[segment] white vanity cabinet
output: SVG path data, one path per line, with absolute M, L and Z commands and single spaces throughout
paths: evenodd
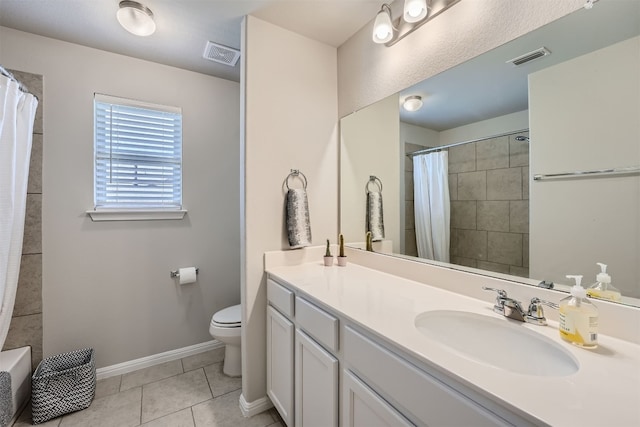
M 289 427 L 329 427 L 333 426 L 354 427 L 411 426 L 467 426 L 482 427 L 505 426 L 532 426 L 531 422 L 520 417 L 489 399 L 451 379 L 445 374 L 406 354 L 401 347 L 396 346 L 364 329 L 347 317 L 323 308 L 294 287 L 288 288 L 276 283 L 271 276 L 268 281 L 268 330 L 267 343 L 268 365 L 268 395 Z
M 467 426 L 482 427 L 507 426 L 511 424 L 430 374 L 425 367 L 421 369 L 399 356 L 390 349 L 382 346 L 369 337 L 346 325 L 344 332 L 344 365 L 370 389 L 377 393 L 379 400 L 388 400 L 393 407 L 414 424 L 420 426 Z M 355 423 L 362 426 L 367 424 Z M 347 406 L 344 410 L 351 410 Z M 527 425 L 519 423 L 515 425 Z
M 338 426 L 338 386 L 339 364 L 338 359 L 325 350 L 316 342 L 300 329 L 296 330 L 295 347 L 295 426 L 313 427 Z
M 389 404 L 373 391 L 364 383 L 350 372 L 346 370 L 343 373 L 342 401 L 343 412 L 342 410 L 341 425 L 345 427 L 374 426 L 379 427 L 407 427 L 414 426 Z
M 267 309 L 267 344 L 268 348 L 267 355 L 267 394 L 287 425 L 293 425 L 294 373 L 294 325 L 270 305 Z
M 339 425 L 339 361 L 335 354 L 339 345 L 339 323 L 338 319 L 303 298 L 295 297 L 293 292 L 271 279 L 267 279 L 267 297 L 269 305 L 267 309 L 267 394 L 287 425 L 291 427 L 330 427 Z

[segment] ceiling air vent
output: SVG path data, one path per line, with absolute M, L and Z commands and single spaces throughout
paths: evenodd
M 240 57 L 240 51 L 235 49 L 208 41 L 203 54 L 203 58 L 209 60 L 231 66 L 235 66 L 237 62 Z
M 552 53 L 547 48 L 543 47 L 540 48 L 522 55 L 505 62 L 511 63 L 515 66 L 519 66 L 529 62 L 548 55 Z

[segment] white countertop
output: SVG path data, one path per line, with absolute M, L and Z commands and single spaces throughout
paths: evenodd
M 564 342 L 559 336 L 556 323 L 551 321 L 547 327 L 518 322 L 520 326 L 544 335 L 558 343 L 573 355 L 580 365 L 576 374 L 560 377 L 540 377 L 513 373 L 466 358 L 441 344 L 422 335 L 414 325 L 417 314 L 432 310 L 454 310 L 478 313 L 513 322 L 493 312 L 489 303 L 350 263 L 347 267 L 324 267 L 320 261 L 291 266 L 271 267 L 267 272 L 297 290 L 374 333 L 383 336 L 428 365 L 435 365 L 459 381 L 471 386 L 510 409 L 516 409 L 552 426 L 640 427 L 640 346 L 608 336 L 599 335 L 599 347 L 594 350 L 583 349 Z

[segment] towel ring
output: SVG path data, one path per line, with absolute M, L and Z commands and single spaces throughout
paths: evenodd
M 294 177 L 301 177 L 301 181 L 303 182 L 303 189 L 305 189 L 306 191 L 307 185 L 307 181 L 306 177 L 303 173 L 298 170 L 292 168 L 290 174 L 286 177 L 285 182 L 288 191 L 290 188 L 288 182 L 289 178 Z
M 368 193 L 369 191 L 369 184 L 373 183 L 372 182 L 377 185 L 378 185 L 380 193 L 381 191 L 382 193 L 383 186 L 381 181 L 378 177 L 371 175 L 365 186 L 365 193 Z

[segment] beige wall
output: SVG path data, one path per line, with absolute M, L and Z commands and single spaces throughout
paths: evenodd
M 635 166 L 640 165 L 640 74 L 640 36 L 628 40 L 535 73 L 530 76 L 531 174 L 541 174 Z M 531 191 L 531 276 L 568 284 L 565 274 L 583 274 L 585 285 L 595 282 L 595 274 L 600 271 L 595 262 L 608 264 L 613 283 L 624 295 L 639 297 L 640 268 L 638 264 L 640 257 L 640 176 L 631 175 L 532 182 Z
M 320 245 L 328 238 L 335 242 L 337 233 L 338 150 L 337 79 L 336 49 L 273 25 L 249 15 L 245 21 L 243 31 L 242 89 L 244 148 L 244 194 L 242 213 L 242 247 L 243 357 L 243 397 L 249 404 L 266 396 L 266 297 L 263 255 L 265 251 L 285 249 L 289 248 L 285 232 L 283 183 L 291 169 L 298 169 L 306 175 L 308 182 L 307 188 L 313 244 Z
M 371 42 L 373 20 L 338 49 L 339 117 L 343 116 L 373 103 L 416 83 L 503 44 L 582 7 L 586 0 L 520 0 L 516 1 L 496 0 L 463 0 L 390 48 Z
M 98 368 L 210 340 L 208 326 L 212 312 L 240 301 L 239 222 L 239 87 L 237 83 L 13 30 L 0 28 L 0 61 L 5 67 L 44 75 L 44 126 L 46 133 L 44 145 L 42 221 L 43 258 L 43 335 L 45 356 L 86 346 L 95 347 Z M 93 92 L 183 107 L 183 129 L 184 205 L 190 211 L 182 221 L 92 222 L 85 212 L 93 204 Z M 169 270 L 190 265 L 199 266 L 198 283 L 180 287 L 169 276 Z
M 400 134 L 398 116 L 398 97 L 393 95 L 375 104 L 348 116 L 341 120 L 340 125 L 341 142 L 340 147 L 340 231 L 345 237 L 346 242 L 365 242 L 366 224 L 366 207 L 367 199 L 365 188 L 371 175 L 378 177 L 383 184 L 383 216 L 385 232 L 385 240 L 391 241 L 394 253 L 400 251 L 400 179 L 401 175 L 399 142 Z M 377 187 L 371 183 L 370 187 L 373 191 Z

